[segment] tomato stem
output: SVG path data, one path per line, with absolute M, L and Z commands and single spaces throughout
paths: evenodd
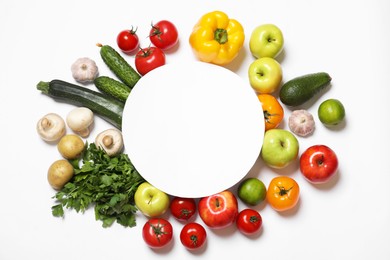
M 196 246 L 198 241 L 198 237 L 195 235 L 191 235 L 190 237 L 191 243 L 192 245 Z
M 279 195 L 282 196 L 288 195 L 288 192 L 295 186 L 290 187 L 289 189 L 285 189 L 285 187 L 281 186 L 283 187 L 278 186 L 279 190 Z

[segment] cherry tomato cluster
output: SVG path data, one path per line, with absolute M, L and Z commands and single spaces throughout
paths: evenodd
M 135 53 L 135 66 L 138 72 L 142 76 L 152 70 L 165 64 L 166 60 L 165 51 L 173 48 L 178 42 L 178 31 L 174 24 L 167 20 L 162 20 L 152 25 L 148 36 L 152 45 L 154 46 L 150 46 L 141 48 L 139 38 L 137 34 L 137 29 L 132 28 L 121 31 L 117 36 L 117 45 L 124 53 L 130 55 Z
M 174 197 L 171 201 L 169 207 L 171 213 L 174 218 L 183 223 L 185 223 L 180 232 L 180 240 L 183 246 L 189 250 L 194 250 L 200 248 L 205 244 L 207 236 L 206 229 L 200 224 L 193 221 L 197 209 L 195 199 L 189 198 Z M 173 228 L 171 224 L 167 219 L 157 217 L 155 218 L 151 218 L 143 225 L 142 235 L 145 242 L 148 246 L 155 249 L 165 247 L 172 241 L 173 233 Z

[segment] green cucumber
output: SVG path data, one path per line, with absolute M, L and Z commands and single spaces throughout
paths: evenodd
M 49 82 L 40 81 L 37 85 L 37 89 L 56 100 L 82 107 L 86 107 L 92 110 L 96 114 L 120 130 L 122 125 L 122 116 L 124 107 L 124 103 L 112 97 L 102 93 L 64 81 L 55 79 Z
M 308 101 L 327 86 L 331 83 L 331 78 L 329 74 L 325 72 L 319 72 L 317 73 L 308 74 L 301 76 L 297 77 L 290 80 L 283 84 L 280 90 L 279 95 L 280 99 L 282 103 L 288 106 L 298 106 L 303 104 Z
M 115 49 L 108 45 L 104 45 L 98 44 L 100 48 L 100 54 L 103 60 L 113 73 L 125 84 L 131 89 L 132 89 L 141 77 L 133 68 Z
M 100 76 L 96 78 L 95 77 L 94 83 L 97 88 L 104 93 L 105 93 L 125 103 L 131 91 L 129 87 L 123 83 L 110 77 L 106 76 Z

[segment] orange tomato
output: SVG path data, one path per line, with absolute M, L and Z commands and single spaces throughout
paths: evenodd
M 264 115 L 265 125 L 265 131 L 275 128 L 282 122 L 284 115 L 284 110 L 280 103 L 279 102 L 273 95 L 269 94 L 260 94 L 259 93 L 258 98 L 261 102 Z
M 267 200 L 271 207 L 277 211 L 285 211 L 295 207 L 295 206 L 299 200 L 300 189 L 298 184 L 295 180 L 290 177 L 286 176 L 279 176 L 272 179 L 267 190 Z

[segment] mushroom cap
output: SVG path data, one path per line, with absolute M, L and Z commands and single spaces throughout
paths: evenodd
M 59 140 L 61 137 L 65 135 L 66 131 L 65 122 L 61 116 L 55 113 L 49 113 L 42 117 L 37 123 L 36 129 L 41 138 L 46 141 L 51 142 Z
M 121 152 L 124 147 L 122 132 L 121 131 L 117 129 L 112 128 L 104 131 L 98 134 L 95 139 L 95 144 L 106 152 L 109 156 L 113 156 L 116 155 Z
M 90 125 L 94 122 L 94 116 L 93 112 L 89 108 L 83 107 L 77 107 L 69 112 L 66 119 L 67 124 L 73 131 L 78 132 L 83 132 L 88 129 Z M 89 134 L 89 129 L 88 132 Z

